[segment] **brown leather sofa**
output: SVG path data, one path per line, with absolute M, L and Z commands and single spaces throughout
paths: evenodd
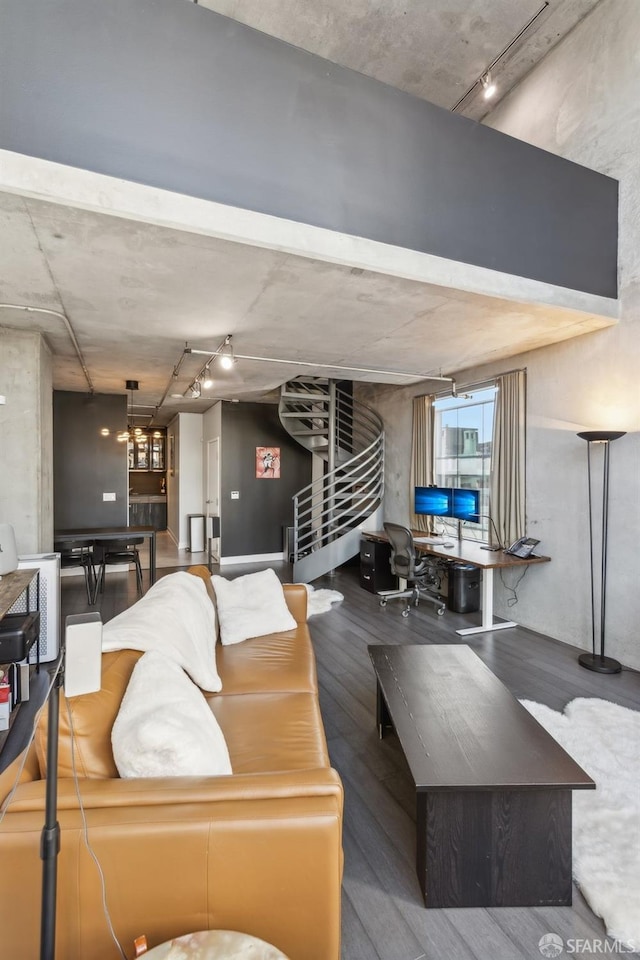
M 338 960 L 340 952 L 342 785 L 330 766 L 318 702 L 315 660 L 306 620 L 306 591 L 302 585 L 285 586 L 286 599 L 298 629 L 216 649 L 223 691 L 206 697 L 225 735 L 234 772 L 231 776 L 203 778 L 119 779 L 113 760 L 109 733 L 139 653 L 127 650 L 103 655 L 102 691 L 69 700 L 76 739 L 75 761 L 91 842 L 105 875 L 107 902 L 115 931 L 129 957 L 134 938 L 145 933 L 150 946 L 191 931 L 220 928 L 247 932 L 274 944 L 292 960 Z M 17 789 L 0 828 L 0 925 L 3 955 L 19 960 L 38 956 L 41 876 L 40 835 L 44 819 L 46 727 L 42 720 Z M 99 874 L 85 846 L 73 775 L 67 704 L 61 696 L 58 816 L 61 827 L 61 850 L 58 863 L 57 956 L 61 960 L 115 960 L 121 957 L 109 934 L 103 910 Z M 0 777 L 0 797 L 6 797 L 16 777 L 18 760 Z M 190 570 L 204 579 L 211 593 L 210 575 L 204 566 Z

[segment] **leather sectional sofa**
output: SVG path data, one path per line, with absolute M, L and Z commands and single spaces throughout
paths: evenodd
M 221 693 L 205 695 L 226 737 L 233 770 L 232 776 L 147 779 L 119 779 L 112 755 L 110 732 L 134 665 L 142 654 L 128 650 L 103 655 L 102 691 L 70 700 L 76 741 L 75 762 L 92 845 L 105 875 L 107 900 L 113 926 L 128 955 L 134 938 L 145 933 L 150 946 L 187 932 L 216 928 L 243 931 L 272 943 L 293 960 L 340 960 L 342 785 L 330 766 L 318 700 L 315 661 L 306 620 L 306 591 L 302 585 L 283 588 L 298 629 L 216 649 L 216 659 L 223 686 Z M 45 802 L 44 762 L 46 725 L 42 720 L 17 789 L 0 828 L 0 925 L 3 955 L 20 959 L 38 956 L 41 874 L 39 849 Z M 61 845 L 58 867 L 57 957 L 66 960 L 106 960 L 119 958 L 104 916 L 98 872 L 83 843 L 81 818 L 74 783 L 66 703 L 61 695 L 58 798 Z M 17 761 L 0 777 L 0 797 L 4 800 L 16 776 Z M 208 569 L 195 567 L 190 572 L 203 578 L 213 598 Z

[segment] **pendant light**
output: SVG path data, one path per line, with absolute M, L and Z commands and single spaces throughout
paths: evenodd
M 128 413 L 128 421 L 127 430 L 119 433 L 117 439 L 121 442 L 134 442 L 142 443 L 146 442 L 148 438 L 141 427 L 134 425 L 133 421 L 134 417 L 133 408 L 133 392 L 139 389 L 139 381 L 133 380 L 127 380 L 125 383 L 126 390 L 130 391 L 130 401 Z

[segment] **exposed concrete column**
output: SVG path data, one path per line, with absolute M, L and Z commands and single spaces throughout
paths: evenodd
M 41 335 L 0 327 L 0 395 L 6 397 L 6 403 L 0 406 L 0 520 L 12 524 L 15 530 L 19 554 L 51 551 L 53 546 L 53 438 L 52 415 L 52 359 L 50 351 Z

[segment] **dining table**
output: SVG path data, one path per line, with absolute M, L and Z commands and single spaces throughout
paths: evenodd
M 54 531 L 54 540 L 55 544 L 83 540 L 92 540 L 96 542 L 111 540 L 118 540 L 131 541 L 142 538 L 148 541 L 149 568 L 150 585 L 154 583 L 156 578 L 156 531 L 154 526 L 121 526 L 92 528 L 88 527 L 58 530 Z

